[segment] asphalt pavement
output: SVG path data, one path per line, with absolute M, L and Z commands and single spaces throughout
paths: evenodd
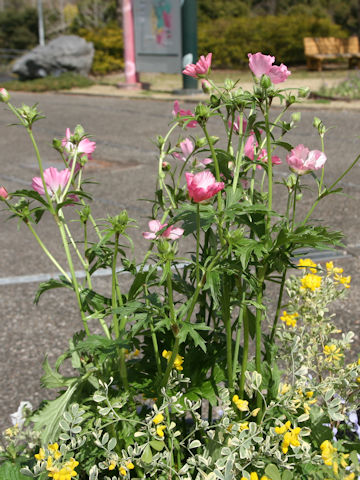
M 157 150 L 152 141 L 158 134 L 165 134 L 171 119 L 174 97 L 167 100 L 141 99 L 130 99 L 126 96 L 13 93 L 11 101 L 16 105 L 37 103 L 47 118 L 36 123 L 34 131 L 46 166 L 62 167 L 57 154 L 51 147 L 53 137 L 62 138 L 68 126 L 72 131 L 77 124 L 81 124 L 97 143 L 94 159 L 86 168 L 87 176 L 99 183 L 89 186 L 94 198 L 93 207 L 94 216 L 100 218 L 115 214 L 126 208 L 130 216 L 138 221 L 139 227 L 134 233 L 135 250 L 139 259 L 147 245 L 141 234 L 151 213 L 151 204 L 141 199 L 149 199 L 153 197 L 157 166 Z M 58 290 L 45 293 L 37 307 L 33 303 L 38 282 L 57 271 L 43 254 L 24 225 L 18 225 L 16 220 L 7 220 L 7 211 L 0 210 L 0 247 L 2 252 L 0 266 L 0 305 L 1 311 L 0 348 L 0 429 L 9 425 L 9 414 L 15 411 L 22 400 L 30 400 L 36 407 L 45 394 L 40 387 L 41 364 L 46 354 L 52 363 L 67 347 L 68 338 L 82 326 L 71 293 Z M 356 334 L 355 345 L 358 345 L 360 330 L 360 306 L 358 300 L 360 289 L 360 236 L 360 166 L 356 166 L 341 182 L 345 194 L 330 197 L 317 207 L 313 216 L 317 221 L 344 232 L 346 246 L 338 254 L 336 264 L 343 267 L 346 275 L 352 275 L 352 284 L 347 301 L 340 302 L 335 306 L 341 328 L 354 330 Z M 330 128 L 325 140 L 327 159 L 325 182 L 330 185 L 360 152 L 360 110 L 337 105 L 333 109 L 319 107 L 296 106 L 289 113 L 300 111 L 302 115 L 301 123 L 289 136 L 289 140 L 295 144 L 303 143 L 311 149 L 321 148 L 319 139 L 311 123 L 315 114 Z M 29 138 L 20 126 L 8 126 L 15 120 L 4 104 L 0 104 L 0 183 L 10 191 L 30 187 L 32 177 L 39 175 L 36 159 Z M 39 234 L 47 243 L 57 258 L 63 259 L 58 234 L 48 215 L 39 224 Z M 312 192 L 304 190 L 302 199 L 299 203 L 299 216 L 311 205 Z M 109 279 L 105 276 L 96 279 L 96 288 L 105 292 L 109 287 Z M 276 176 L 279 181 L 288 171 L 286 164 L 276 168 Z M 286 201 L 281 193 L 274 193 L 274 208 Z M 194 103 L 180 99 L 182 108 L 194 108 Z M 73 223 L 76 238 L 81 238 L 77 224 Z M 211 132 L 216 135 L 219 126 L 215 123 Z M 192 130 L 189 134 L 201 134 Z

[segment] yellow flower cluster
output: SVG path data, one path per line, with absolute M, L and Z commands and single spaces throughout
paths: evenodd
M 288 326 L 290 326 L 295 327 L 297 322 L 297 317 L 298 319 L 299 315 L 298 313 L 288 314 L 284 309 L 283 314 L 284 315 L 280 317 L 281 321 L 282 321 Z
M 258 474 L 255 472 L 251 472 L 250 475 L 250 480 L 259 480 Z M 260 480 L 271 480 L 265 475 L 263 475 Z M 244 477 L 241 477 L 241 480 L 248 480 Z
M 159 437 L 163 438 L 164 436 L 164 430 L 166 429 L 166 425 L 161 425 L 161 424 L 164 420 L 164 418 L 163 414 L 159 413 L 152 419 L 153 422 L 156 426 L 156 433 Z
M 323 351 L 326 357 L 325 356 L 326 361 L 331 362 L 336 362 L 340 361 L 341 357 L 343 357 L 343 353 L 340 353 L 340 348 L 337 348 L 335 344 L 331 344 L 329 345 L 325 345 Z
M 340 284 L 344 286 L 346 288 L 350 288 L 351 276 L 347 276 L 347 277 L 342 276 L 343 270 L 343 268 L 335 267 L 334 266 L 332 261 L 326 263 L 327 274 L 329 275 L 333 275 L 334 276 L 335 284 Z
M 300 268 L 307 268 L 311 271 L 309 272 L 316 273 L 317 271 L 317 266 L 311 259 L 307 258 L 308 259 L 299 259 L 299 261 L 297 265 Z
M 177 354 L 173 365 L 178 371 L 182 371 L 183 369 L 182 365 L 184 361 L 184 357 L 181 356 Z M 172 351 L 169 351 L 165 350 L 162 352 L 162 356 L 168 360 L 166 361 L 169 361 L 171 357 L 172 353 Z
M 291 390 L 291 385 L 286 383 L 280 383 L 279 386 L 278 391 L 280 395 L 284 395 Z
M 238 395 L 234 395 L 232 399 L 236 406 L 240 411 L 244 412 L 249 410 L 248 401 L 240 399 Z
M 58 463 L 62 455 L 59 449 L 58 443 L 56 443 L 47 445 L 48 455 L 43 448 L 40 448 L 39 453 L 35 455 L 35 459 L 39 461 L 46 461 L 46 470 L 49 472 L 47 476 L 56 480 L 70 480 L 77 475 L 75 468 L 80 464 L 73 458 L 72 458 L 64 463 Z
M 320 287 L 322 282 L 322 277 L 318 275 L 315 275 L 311 273 L 308 274 L 302 277 L 301 282 L 301 289 L 307 289 L 313 291 L 314 291 Z
M 321 451 L 321 455 L 325 465 L 332 466 L 334 473 L 337 477 L 339 469 L 339 463 L 345 469 L 348 465 L 347 460 L 350 454 L 343 454 L 343 452 L 339 458 L 337 454 L 337 449 L 333 446 L 329 440 L 325 440 L 320 446 Z M 347 480 L 352 480 L 356 476 L 351 473 L 344 478 Z
M 296 427 L 291 430 L 291 422 L 287 421 L 285 424 L 280 427 L 275 427 L 275 433 L 280 434 L 278 435 L 283 435 L 282 450 L 284 454 L 286 454 L 290 445 L 294 447 L 300 446 L 299 435 L 301 431 L 301 427 Z

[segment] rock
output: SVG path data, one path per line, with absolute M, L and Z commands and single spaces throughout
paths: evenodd
M 94 53 L 94 49 L 93 44 L 78 36 L 74 35 L 63 35 L 51 41 L 45 46 L 38 46 L 18 59 L 14 64 L 12 68 L 12 72 L 19 75 L 20 79 L 28 79 L 41 78 L 50 75 L 57 76 L 68 71 L 86 75 L 89 73 L 92 64 Z

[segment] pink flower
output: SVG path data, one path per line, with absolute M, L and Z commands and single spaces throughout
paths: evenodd
M 196 78 L 197 77 L 202 77 L 208 75 L 209 72 L 211 67 L 212 53 L 207 53 L 206 57 L 202 56 L 200 58 L 196 64 L 188 64 L 182 73 L 189 76 Z
M 174 151 L 173 155 L 176 159 L 180 159 L 184 161 L 185 162 L 189 156 L 190 156 L 193 151 L 195 147 L 192 141 L 188 138 L 187 138 L 180 143 L 180 148 L 182 152 L 182 157 L 179 153 L 175 152 Z
M 258 160 L 264 163 L 267 163 L 268 158 L 266 149 L 262 149 L 259 154 L 258 156 Z M 277 156 L 275 155 L 271 155 L 272 164 L 274 165 L 278 165 L 282 164 L 282 160 Z M 258 170 L 259 169 L 262 169 L 261 165 L 257 165 Z
M 275 84 L 284 82 L 291 73 L 284 64 L 277 66 L 271 65 L 275 62 L 275 57 L 268 55 L 264 55 L 259 52 L 255 54 L 248 53 L 249 61 L 249 66 L 254 75 L 259 78 L 264 74 L 269 76 L 271 81 Z
M 281 66 L 272 66 L 268 74 L 272 82 L 272 83 L 276 84 L 284 82 L 291 73 L 288 69 L 284 64 L 279 65 Z
M 189 173 L 185 173 L 187 184 L 188 189 L 190 198 L 192 198 L 194 202 L 198 203 L 209 199 L 221 190 L 224 189 L 224 182 L 216 182 L 215 178 L 211 172 L 206 170 L 196 174 Z
M 248 53 L 249 63 L 249 67 L 255 76 L 259 78 L 264 74 L 268 75 L 269 72 L 275 60 L 274 56 L 267 55 L 263 55 L 262 53 L 258 52 L 255 54 Z
M 194 116 L 191 110 L 186 110 L 180 109 L 178 100 L 175 100 L 172 113 L 174 117 L 182 117 L 186 116 L 186 117 L 190 116 Z M 193 128 L 195 128 L 198 124 L 196 120 L 192 121 L 188 121 L 186 124 L 186 127 Z
M 87 138 L 83 138 L 78 145 L 77 150 L 79 157 L 86 155 L 89 160 L 92 158 L 92 154 L 96 147 L 96 142 L 91 141 Z M 73 144 L 70 140 L 73 134 L 71 132 L 69 128 L 67 128 L 65 137 L 62 140 L 62 145 L 64 148 L 66 153 L 70 154 L 74 152 L 75 148 L 75 144 Z M 80 166 L 76 165 L 75 169 L 78 171 Z M 71 167 L 71 163 L 69 166 Z
M 244 153 L 246 157 L 247 157 L 251 160 L 254 160 L 257 147 L 258 147 L 258 143 L 256 140 L 255 134 L 251 134 L 246 142 L 244 149 Z M 267 149 L 263 149 L 258 153 L 257 157 L 257 161 L 258 160 L 265 163 L 267 162 Z M 281 158 L 275 155 L 272 155 L 272 163 L 273 165 L 277 165 L 282 164 Z M 257 165 L 257 168 L 260 169 L 262 168 L 261 165 Z
M 0 189 L 0 198 L 5 199 L 9 198 L 8 197 L 8 193 L 6 189 L 4 188 L 6 187 L 1 186 Z
M 214 161 L 210 158 L 206 158 L 201 160 L 196 159 L 195 163 L 195 167 L 202 169 L 206 167 L 208 165 Z
M 240 120 L 240 116 L 238 116 L 238 118 L 234 120 L 233 127 L 233 131 L 236 133 L 240 132 L 239 131 Z M 244 134 L 246 130 L 247 125 L 247 121 L 244 117 L 243 120 L 242 133 Z M 229 129 L 231 129 L 232 123 L 230 119 L 229 119 L 228 123 Z
M 292 149 L 288 155 L 287 154 L 286 160 L 291 170 L 299 175 L 308 174 L 310 171 L 317 170 L 323 167 L 327 159 L 326 155 L 322 152 L 318 150 L 313 150 L 311 151 L 302 144 L 300 144 L 293 149 Z
M 168 225 L 168 223 L 162 224 L 157 220 L 152 220 L 147 223 L 151 232 L 143 232 L 142 234 L 145 239 L 153 240 L 157 238 L 157 233 Z M 166 238 L 170 240 L 178 240 L 183 234 L 184 230 L 181 228 L 170 226 L 160 235 L 162 238 Z
M 54 167 L 50 167 L 44 170 L 44 178 L 49 195 L 53 197 L 53 196 L 57 195 L 63 191 L 66 187 L 70 178 L 71 173 L 69 169 L 66 169 L 59 171 Z M 32 188 L 40 194 L 45 195 L 43 183 L 41 177 L 34 177 L 32 180 Z

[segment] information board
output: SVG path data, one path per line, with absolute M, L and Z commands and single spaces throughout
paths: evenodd
M 181 0 L 133 0 L 134 25 L 135 33 L 136 71 L 142 72 L 180 73 L 182 69 L 181 34 Z

